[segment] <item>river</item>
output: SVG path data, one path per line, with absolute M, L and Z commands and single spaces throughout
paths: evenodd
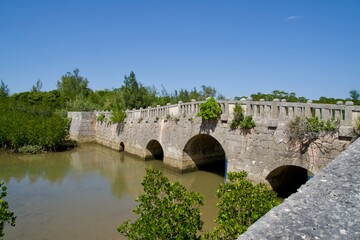
M 205 206 L 201 207 L 202 219 L 205 223 L 203 230 L 211 230 L 214 226 L 213 221 L 216 217 L 217 209 L 215 205 L 217 201 L 215 194 L 218 187 L 223 180 L 223 176 L 203 171 L 199 171 L 182 174 L 169 169 L 160 160 L 145 161 L 137 157 L 116 151 L 94 144 L 84 144 L 72 150 L 66 152 L 29 155 L 12 154 L 6 151 L 0 151 L 0 180 L 5 181 L 8 191 L 8 196 L 4 199 L 9 202 L 10 210 L 14 211 L 17 217 L 15 227 L 5 227 L 5 239 L 20 239 L 35 240 L 49 239 L 53 240 L 60 239 L 124 239 L 115 229 L 126 219 L 135 217 L 132 211 L 136 205 L 135 199 L 142 193 L 141 181 L 145 174 L 145 168 L 150 167 L 161 170 L 171 181 L 178 181 L 190 191 L 195 191 L 205 195 Z

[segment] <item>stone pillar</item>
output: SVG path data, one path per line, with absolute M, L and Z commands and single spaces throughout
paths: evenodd
M 354 107 L 354 103 L 351 101 L 346 101 L 345 106 L 345 119 L 344 124 L 347 126 L 352 126 L 352 114 Z
M 273 99 L 272 105 L 271 108 L 271 118 L 273 119 L 277 119 L 279 116 L 279 101 L 281 100 L 277 99 Z

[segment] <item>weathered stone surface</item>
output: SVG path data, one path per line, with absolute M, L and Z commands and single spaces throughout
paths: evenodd
M 94 141 L 117 150 L 123 149 L 127 152 L 143 157 L 148 156 L 148 144 L 153 140 L 158 141 L 163 150 L 164 158 L 164 163 L 181 171 L 185 171 L 196 168 L 193 159 L 189 159 L 184 152 L 185 148 L 196 138 L 200 141 L 196 146 L 209 145 L 209 140 L 214 139 L 223 148 L 227 162 L 228 171 L 239 171 L 244 170 L 248 172 L 251 179 L 257 182 L 265 182 L 269 173 L 284 165 L 292 165 L 302 167 L 312 172 L 316 173 L 349 145 L 350 141 L 339 139 L 336 134 L 331 136 L 325 135 L 317 141 L 309 145 L 308 150 L 300 155 L 300 146 L 293 143 L 288 135 L 287 122 L 277 120 L 277 130 L 270 129 L 266 122 L 258 118 L 255 128 L 250 130 L 239 129 L 231 130 L 228 123 L 219 122 L 207 122 L 198 117 L 189 120 L 188 116 L 161 118 L 149 117 L 141 119 L 140 115 L 119 124 L 106 121 L 110 117 L 110 112 L 99 112 L 81 113 L 73 112 L 68 114 L 72 119 L 70 131 L 70 137 L 80 141 Z M 96 121 L 98 114 L 104 114 L 106 118 L 103 122 Z M 200 136 L 209 136 L 206 138 L 197 138 Z M 199 157 L 197 161 L 201 162 Z
M 343 152 L 298 190 L 299 191 L 286 199 L 284 203 L 274 208 L 249 228 L 247 232 L 240 236 L 238 240 L 261 239 L 360 239 L 360 138 L 347 149 Z

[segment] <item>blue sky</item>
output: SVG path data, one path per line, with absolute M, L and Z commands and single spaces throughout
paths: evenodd
M 360 90 L 360 1 L 343 0 L 265 1 L 253 0 L 249 1 L 233 0 L 125 0 L 84 1 L 78 0 L 32 0 L 0 0 L 0 77 L 8 86 L 12 93 L 30 90 L 39 78 L 42 82 L 44 91 L 56 89 L 56 83 L 62 75 L 76 68 L 80 68 L 80 74 L 89 80 L 89 87 L 95 90 L 122 86 L 124 76 L 134 71 L 138 80 L 146 86 L 155 86 L 159 91 L 162 85 L 170 92 L 180 88 L 191 89 L 195 87 L 199 89 L 201 85 L 210 85 L 229 98 L 260 92 L 268 93 L 274 90 L 282 90 L 316 100 L 321 96 L 347 98 L 351 89 Z

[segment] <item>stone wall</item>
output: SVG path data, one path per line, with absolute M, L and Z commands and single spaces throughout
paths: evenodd
M 360 239 L 360 139 L 357 139 L 347 150 L 343 152 L 324 168 L 313 178 L 300 188 L 297 193 L 293 194 L 280 205 L 274 208 L 250 227 L 247 232 L 240 236 L 238 240 L 285 239 Z

